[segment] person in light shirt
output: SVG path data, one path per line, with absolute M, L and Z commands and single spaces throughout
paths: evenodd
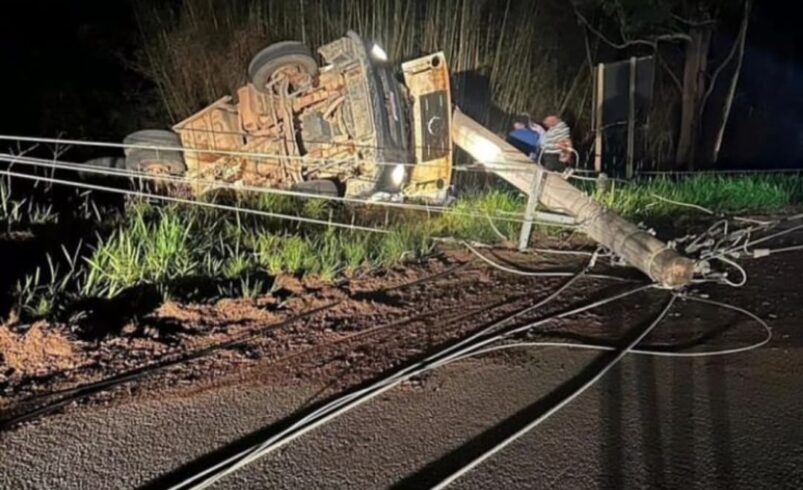
M 544 119 L 543 124 L 546 130 L 543 136 L 540 140 L 541 150 L 542 154 L 540 160 L 542 164 L 547 170 L 557 172 L 564 172 L 571 163 L 573 154 L 570 130 L 569 126 L 556 115 L 549 115 Z

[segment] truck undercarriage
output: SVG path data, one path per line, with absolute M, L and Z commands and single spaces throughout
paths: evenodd
M 400 74 L 396 73 L 379 46 L 371 47 L 357 34 L 351 33 L 318 49 L 325 66 L 319 67 L 306 46 L 292 41 L 274 44 L 257 54 L 249 66 L 250 83 L 172 127 L 178 136 L 173 145 L 183 148 L 182 165 L 165 165 L 165 154 L 146 150 L 129 150 L 127 167 L 139 170 L 181 173 L 184 169 L 195 194 L 214 189 L 216 181 L 260 187 L 292 189 L 314 193 L 368 199 L 389 199 L 410 197 L 438 203 L 446 199 L 452 171 L 450 127 L 451 111 L 448 70 L 443 54 L 439 53 L 404 63 Z M 129 136 L 128 142 L 142 144 L 157 139 L 146 131 Z M 170 140 L 166 134 L 161 143 Z

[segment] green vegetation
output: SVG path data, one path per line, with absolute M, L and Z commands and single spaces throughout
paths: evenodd
M 357 209 L 330 205 L 320 200 L 299 201 L 294 198 L 272 194 L 239 197 L 240 205 L 285 214 L 294 214 L 342 223 L 347 222 L 386 229 L 388 233 L 373 233 L 323 225 L 304 225 L 277 219 L 266 219 L 246 213 L 233 213 L 186 205 L 155 206 L 141 201 L 129 204 L 125 218 L 101 235 L 93 246 L 80 245 L 74 252 L 63 250 L 59 257 L 47 257 L 46 267 L 37 268 L 16 286 L 17 309 L 31 319 L 63 314 L 71 303 L 90 298 L 114 298 L 133 287 L 153 287 L 165 298 L 199 300 L 226 297 L 254 298 L 269 293 L 276 275 L 314 276 L 325 282 L 379 268 L 387 268 L 431 254 L 435 246 L 434 236 L 494 243 L 517 240 L 525 199 L 514 192 L 495 190 L 462 197 L 455 205 L 424 220 L 425 213 L 391 209 L 379 219 L 374 208 Z M 700 175 L 677 181 L 662 178 L 636 184 L 617 184 L 608 192 L 593 191 L 591 182 L 586 184 L 597 199 L 628 218 L 647 220 L 681 214 L 703 214 L 700 210 L 677 203 L 701 206 L 717 213 L 770 212 L 803 202 L 803 177 L 795 175 L 724 177 Z M 536 234 L 563 233 L 559 227 L 536 227 Z
M 134 287 L 153 287 L 165 298 L 196 299 L 223 297 L 256 297 L 270 292 L 272 277 L 282 274 L 314 276 L 326 282 L 372 269 L 387 268 L 428 255 L 434 250 L 434 236 L 452 237 L 495 242 L 499 240 L 498 231 L 506 238 L 516 237 L 518 216 L 524 201 L 513 193 L 495 191 L 466 197 L 445 212 L 422 221 L 421 214 L 394 210 L 389 227 L 372 220 L 370 208 L 360 224 L 386 229 L 386 233 L 374 233 L 322 225 L 303 225 L 277 219 L 267 219 L 245 213 L 234 213 L 183 205 L 155 206 L 146 202 L 130 202 L 124 219 L 101 235 L 92 247 L 81 245 L 72 253 L 63 252 L 63 257 L 47 257 L 48 268 L 38 268 L 18 283 L 15 293 L 18 310 L 31 319 L 63 314 L 69 305 L 83 299 L 96 298 L 111 299 Z M 298 200 L 284 195 L 262 194 L 236 198 L 242 207 L 340 222 L 357 221 L 353 209 L 331 206 L 323 200 Z
M 62 267 L 62 262 L 56 262 L 50 255 L 46 257 L 48 267 L 46 271 L 39 267 L 16 286 L 14 294 L 22 314 L 34 319 L 42 318 L 63 312 L 68 303 L 77 298 L 77 293 L 80 289 L 80 275 L 78 252 L 71 254 L 62 247 L 66 267 Z
M 434 232 L 441 236 L 449 236 L 460 238 L 492 243 L 501 239 L 513 240 L 517 237 L 526 201 L 522 196 L 511 191 L 492 190 L 492 191 L 464 196 L 444 213 L 433 225 Z
M 58 215 L 54 210 L 52 204 L 43 204 L 31 199 L 19 199 L 13 198 L 9 186 L 5 180 L 0 180 L 0 226 L 3 226 L 7 231 L 11 231 L 15 227 L 22 225 L 38 225 L 55 223 L 58 219 Z
M 703 207 L 716 213 L 761 212 L 769 212 L 803 202 L 803 177 L 797 174 L 781 175 L 756 175 L 731 177 L 701 174 L 680 180 L 664 178 L 624 185 L 616 183 L 610 191 L 604 194 L 597 192 L 596 197 L 608 207 L 627 217 L 640 219 L 684 213 L 696 213 L 694 209 L 671 202 L 684 203 Z
M 47 257 L 48 268 L 38 268 L 17 285 L 15 293 L 18 310 L 31 319 L 62 314 L 69 305 L 82 299 L 97 298 L 113 299 L 132 287 L 154 287 L 164 298 L 195 299 L 226 297 L 253 298 L 270 292 L 273 275 L 288 274 L 300 276 L 313 275 L 324 281 L 332 281 L 345 274 L 356 274 L 362 270 L 393 266 L 402 262 L 418 259 L 432 251 L 433 245 L 425 226 L 403 225 L 391 227 L 383 234 L 322 226 L 306 226 L 299 229 L 278 220 L 261 220 L 245 213 L 240 216 L 209 209 L 182 205 L 153 206 L 147 203 L 137 203 L 130 206 L 124 220 L 90 247 L 81 245 L 72 255 L 65 251 L 62 258 Z M 317 215 L 329 213 L 318 201 L 308 201 L 307 205 L 296 204 L 295 208 Z M 287 202 L 283 199 L 275 202 L 282 207 Z

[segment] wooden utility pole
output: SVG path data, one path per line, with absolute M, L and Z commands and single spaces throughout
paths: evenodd
M 591 238 L 609 249 L 661 285 L 672 288 L 682 287 L 690 283 L 694 270 L 694 263 L 645 231 L 605 208 L 557 174 L 543 172 L 543 168 L 529 159 L 497 135 L 456 109 L 453 118 L 452 135 L 454 143 L 464 149 L 486 167 L 516 187 L 525 194 L 529 194 L 534 187 L 533 179 L 538 174 L 545 173 L 540 188 L 539 203 L 552 210 L 564 212 L 574 217 L 584 232 Z

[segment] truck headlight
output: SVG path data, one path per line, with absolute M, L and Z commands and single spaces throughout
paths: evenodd
M 404 183 L 405 178 L 406 174 L 406 170 L 405 165 L 399 164 L 394 167 L 391 174 L 391 180 L 394 186 L 399 187 Z
M 376 60 L 382 62 L 387 62 L 388 58 L 387 54 L 383 48 L 378 45 L 379 44 L 374 43 L 371 52 L 372 57 Z

